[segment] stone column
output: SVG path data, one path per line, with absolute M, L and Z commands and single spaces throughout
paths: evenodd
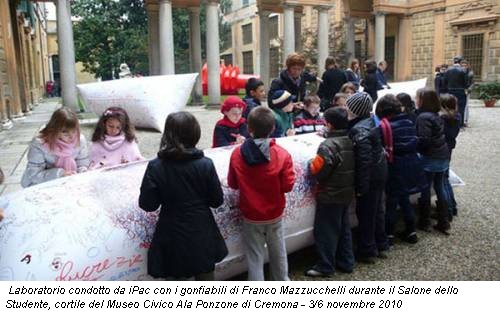
M 80 111 L 77 101 L 76 82 L 75 55 L 73 35 L 71 16 L 70 2 L 65 0 L 57 0 L 57 20 L 58 42 L 59 59 L 60 65 L 61 88 L 63 104 L 66 106 L 71 108 L 78 112 Z
M 355 57 L 355 25 L 354 18 L 350 17 L 351 16 L 346 16 L 346 18 L 344 19 L 346 27 L 346 49 L 347 55 L 348 65 L 350 65 L 350 63 Z
M 329 54 L 329 41 L 328 34 L 329 28 L 328 13 L 329 7 L 321 6 L 316 8 L 318 11 L 318 32 L 317 36 L 318 48 L 318 76 L 321 77 L 324 71 L 325 61 Z
M 159 35 L 160 69 L 160 74 L 163 75 L 175 74 L 174 42 L 173 34 L 172 11 L 172 4 L 171 0 L 159 0 Z
M 284 10 L 283 16 L 284 18 L 284 32 L 283 55 L 283 61 L 285 61 L 288 55 L 289 55 L 295 51 L 295 32 L 294 7 L 289 5 L 285 5 L 283 10 Z
M 294 23 L 295 39 L 294 37 L 295 43 L 295 51 L 300 53 L 303 49 L 302 42 L 302 19 L 303 13 L 297 13 L 299 14 L 294 14 Z
M 189 10 L 190 32 L 190 45 L 191 67 L 191 71 L 194 73 L 199 73 L 199 74 L 192 92 L 192 103 L 196 105 L 201 105 L 203 102 L 202 94 L 201 73 L 202 68 L 201 45 L 200 15 L 200 7 L 190 7 Z
M 378 64 L 381 60 L 382 62 L 385 58 L 385 17 L 386 13 L 382 12 L 376 12 L 375 15 L 375 38 L 376 36 L 375 43 L 375 60 Z
M 258 11 L 260 26 L 260 35 L 259 39 L 260 49 L 260 75 L 261 79 L 264 83 L 265 90 L 268 90 L 270 77 L 270 49 L 269 26 L 269 11 Z
M 399 20 L 398 42 L 397 53 L 396 72 L 395 81 L 402 81 L 411 79 L 412 67 L 412 55 L 411 51 L 412 47 L 412 26 L 411 17 L 407 16 L 402 16 Z M 440 44 L 441 44 L 445 41 L 441 41 Z
M 219 41 L 219 17 L 218 10 L 219 0 L 208 0 L 206 8 L 206 40 L 208 76 L 208 106 L 218 107 L 220 104 L 221 91 L 220 84 L 220 65 L 219 60 L 220 56 Z
M 158 6 L 154 5 L 149 5 L 146 7 L 148 19 L 148 36 L 149 68 L 150 76 L 155 75 L 159 75 L 160 73 L 159 35 L 159 15 Z

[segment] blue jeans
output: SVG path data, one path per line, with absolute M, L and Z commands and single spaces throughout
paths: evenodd
M 445 189 L 444 178 L 445 174 L 449 169 L 449 159 L 434 159 L 423 156 L 422 159 L 423 168 L 427 178 L 428 186 L 422 191 L 421 196 L 423 202 L 430 204 L 431 198 L 431 185 L 433 185 L 438 201 L 449 203 L 448 199 L 448 195 Z
M 336 267 L 348 272 L 352 271 L 354 266 L 354 258 L 352 244 L 352 238 L 348 212 L 349 204 L 344 205 L 340 204 L 323 204 L 317 203 L 314 225 L 314 234 L 316 249 L 319 256 L 319 261 L 312 268 L 324 274 L 330 274 L 334 273 Z
M 445 172 L 444 177 L 444 186 L 448 201 L 448 210 L 450 214 L 455 215 L 457 214 L 457 204 L 455 198 L 453 189 L 449 181 L 449 169 Z
M 356 198 L 356 213 L 358 218 L 359 228 L 358 253 L 360 257 L 376 257 L 380 251 L 389 250 L 389 245 L 385 229 L 385 214 L 382 202 L 382 198 L 385 186 L 385 183 L 379 183 L 371 182 L 369 192 L 361 197 Z
M 415 211 L 413 207 L 410 202 L 409 194 L 401 195 L 395 195 L 387 194 L 386 205 L 386 231 L 387 235 L 394 235 L 395 225 L 398 219 L 397 209 L 398 203 L 402 211 L 403 217 L 405 224 L 405 230 L 406 234 L 411 234 L 409 233 L 415 232 Z

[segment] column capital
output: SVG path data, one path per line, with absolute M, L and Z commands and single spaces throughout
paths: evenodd
M 319 12 L 325 11 L 329 11 L 329 10 L 334 7 L 331 5 L 320 5 L 312 7 Z
M 289 9 L 296 10 L 294 9 L 300 5 L 288 3 L 284 3 L 281 5 L 283 8 L 284 9 Z
M 188 7 L 188 9 L 191 14 L 199 15 L 201 11 L 201 8 L 198 6 L 192 6 Z
M 165 3 L 170 3 L 171 5 L 172 1 L 173 0 L 158 0 L 159 5 L 160 4 Z
M 372 14 L 377 17 L 380 16 L 384 16 L 384 18 L 387 14 L 387 12 L 381 11 L 374 11 Z

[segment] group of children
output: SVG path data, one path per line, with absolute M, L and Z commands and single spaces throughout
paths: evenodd
M 276 126 L 271 136 L 275 138 L 322 131 L 325 125 L 325 121 L 320 113 L 331 107 L 345 107 L 347 98 L 357 92 L 354 84 L 347 82 L 342 87 L 339 93 L 335 94 L 331 102 L 321 107 L 322 101 L 317 95 L 312 94 L 304 97 L 303 102 L 297 102 L 295 97 L 289 91 L 282 89 L 275 90 L 273 94 L 269 96 L 271 102 L 267 104 L 271 109 L 275 117 Z M 223 118 L 216 123 L 214 130 L 212 147 L 220 147 L 243 143 L 244 139 L 249 137 L 246 120 L 251 110 L 256 107 L 261 105 L 261 101 L 265 101 L 266 95 L 263 82 L 255 78 L 250 78 L 246 85 L 246 95 L 244 99 L 234 96 L 228 96 L 221 106 L 221 111 Z
M 98 122 L 92 137 L 92 141 L 89 150 L 85 137 L 81 134 L 77 115 L 68 108 L 64 107 L 55 111 L 46 125 L 31 142 L 28 153 L 28 164 L 21 181 L 22 187 L 27 187 L 58 178 L 72 175 L 90 170 L 101 168 L 142 160 L 143 158 L 138 148 L 135 135 L 134 127 L 131 123 L 126 111 L 118 107 L 110 107 L 103 113 Z
M 310 172 L 316 179 L 315 193 L 316 205 L 314 232 L 318 260 L 305 274 L 314 277 L 331 276 L 336 270 L 351 273 L 356 262 L 375 263 L 375 258 L 383 258 L 396 238 L 397 207 L 401 207 L 405 228 L 399 237 L 412 245 L 418 241 L 416 228 L 430 231 L 431 203 L 431 184 L 437 195 L 437 223 L 433 228 L 448 235 L 453 216 L 457 214 L 456 202 L 448 180 L 451 152 L 455 146 L 460 124 L 456 98 L 447 94 L 439 96 L 431 89 L 419 89 L 416 98 L 416 108 L 408 94 L 387 95 L 379 99 L 373 116 L 373 100 L 368 93 L 357 92 L 355 86 L 347 86 L 343 93 L 332 99 L 329 108 L 320 114 L 320 98 L 309 94 L 299 105 L 288 90 L 274 90 L 268 108 L 261 105 L 265 92 L 262 82 L 252 78 L 247 85 L 245 99 L 229 96 L 220 107 L 224 117 L 214 126 L 213 147 L 240 144 L 231 154 L 227 181 L 230 188 L 239 190 L 239 205 L 243 218 L 242 236 L 250 280 L 262 280 L 266 245 L 269 256 L 271 280 L 288 280 L 288 266 L 284 235 L 283 217 L 286 204 L 285 196 L 294 186 L 295 176 L 292 158 L 273 138 L 313 132 L 325 138 L 309 165 Z M 194 116 L 186 111 L 168 115 L 157 158 L 148 163 L 141 186 L 139 205 L 145 212 L 162 208 L 148 254 L 148 273 L 156 278 L 213 280 L 215 265 L 229 253 L 210 209 L 223 204 L 223 194 L 220 181 L 212 161 L 196 148 L 201 135 L 200 125 Z M 67 108 L 58 109 L 30 145 L 27 167 L 22 179 L 22 186 L 27 187 L 49 180 L 90 170 L 142 160 L 133 127 L 126 112 L 119 107 L 111 107 L 102 114 L 91 139 L 90 150 L 80 132 L 77 115 Z M 357 250 L 354 252 L 348 208 L 355 200 L 358 222 Z M 419 192 L 419 219 L 410 201 L 410 195 Z
M 242 117 L 247 108 L 247 103 L 258 103 L 265 94 L 248 88 L 245 101 L 229 96 L 221 107 L 224 118 L 217 123 L 214 133 L 214 147 L 221 137 L 228 144 L 241 144 L 232 151 L 227 178 L 228 186 L 239 191 L 239 207 L 243 217 L 242 237 L 248 268 L 248 280 L 264 280 L 263 264 L 268 247 L 271 280 L 289 280 L 283 220 L 286 203 L 285 194 L 292 190 L 295 180 L 292 158 L 288 152 L 278 145 L 273 137 L 288 136 L 313 131 L 326 138 L 319 147 L 315 158 L 310 161 L 309 170 L 318 183 L 315 188 L 316 204 L 314 235 L 319 260 L 304 274 L 314 277 L 327 277 L 338 271 L 349 273 L 353 271 L 356 261 L 372 264 L 378 258 L 387 258 L 386 251 L 394 244 L 396 235 L 412 245 L 418 242 L 416 227 L 430 232 L 431 190 L 433 184 L 437 197 L 437 224 L 433 227 L 443 234 L 449 234 L 450 222 L 457 213 L 453 192 L 448 180 L 451 152 L 455 145 L 459 127 L 455 97 L 448 95 L 437 96 L 434 90 L 422 89 L 418 91 L 415 105 L 408 94 L 388 95 L 380 98 L 373 116 L 373 101 L 367 93 L 358 92 L 346 97 L 345 106 L 332 104 L 323 114 L 319 114 L 320 100 L 315 96 L 305 96 L 303 108 L 294 116 L 292 112 L 298 107 L 287 90 L 275 90 L 268 108 L 258 104 L 248 111 L 247 118 Z M 198 279 L 213 279 L 214 266 L 228 254 L 210 210 L 223 202 L 220 182 L 212 162 L 195 147 L 200 137 L 199 124 L 190 113 L 180 112 L 168 116 L 158 158 L 150 162 L 141 186 L 140 206 L 148 212 L 162 207 L 169 209 L 162 210 L 149 253 L 149 273 L 154 277 L 170 279 L 183 279 L 194 276 Z M 357 248 L 354 252 L 348 208 L 355 200 L 358 222 Z M 395 233 L 399 206 L 403 215 L 405 228 L 403 232 Z M 410 202 L 410 194 L 420 193 L 418 222 L 415 209 Z M 252 86 L 263 86 L 258 82 L 253 81 Z
M 271 280 L 287 280 L 288 276 L 282 221 L 285 204 L 284 194 L 292 189 L 294 181 L 293 164 L 289 154 L 277 145 L 273 138 L 311 132 L 316 132 L 325 138 L 309 167 L 310 172 L 316 179 L 316 213 L 314 227 L 315 242 L 319 258 L 316 264 L 306 271 L 306 275 L 314 277 L 330 276 L 337 270 L 349 273 L 353 271 L 355 261 L 373 264 L 377 258 L 387 258 L 386 252 L 398 237 L 411 245 L 418 242 L 416 228 L 430 232 L 431 204 L 431 186 L 433 185 L 437 196 L 435 229 L 444 234 L 449 235 L 450 223 L 457 212 L 453 191 L 449 183 L 449 166 L 459 129 L 459 116 L 456 98 L 448 94 L 438 96 L 434 90 L 422 89 L 417 92 L 416 105 L 408 94 L 387 95 L 379 99 L 374 115 L 372 98 L 367 93 L 357 92 L 345 96 L 345 104 L 336 104 L 334 98 L 329 109 L 320 114 L 320 99 L 313 95 L 305 96 L 302 109 L 295 113 L 297 106 L 292 95 L 287 90 L 276 90 L 270 97 L 269 109 L 258 105 L 251 109 L 246 120 L 240 116 L 240 123 L 248 122 L 243 141 L 232 140 L 229 144 L 243 143 L 233 151 L 229 165 L 228 186 L 240 190 L 240 207 L 243 217 L 243 239 L 248 265 L 248 279 L 253 280 L 264 280 L 263 267 L 266 244 L 268 248 Z M 353 250 L 351 229 L 347 210 L 354 199 L 358 221 L 357 250 Z M 230 109 L 237 108 L 240 115 L 247 107 L 234 97 L 229 97 L 221 107 L 226 119 L 230 119 Z M 420 192 L 418 216 L 410 201 L 410 195 Z M 398 207 L 400 207 L 404 221 L 404 231 L 397 233 Z M 233 128 L 225 131 L 230 132 L 237 130 Z M 247 88 L 247 102 L 250 94 Z

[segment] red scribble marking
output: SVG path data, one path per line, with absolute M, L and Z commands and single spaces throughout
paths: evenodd
M 151 245 L 151 244 L 147 242 L 144 242 L 139 245 L 140 248 L 149 249 Z
M 25 262 L 26 260 L 26 264 L 29 264 L 31 261 L 31 256 L 32 255 L 28 254 L 21 260 L 21 262 Z
M 131 268 L 135 265 L 143 262 L 142 255 L 138 254 L 128 258 L 123 256 L 119 256 L 114 259 L 108 258 L 102 261 L 96 263 L 92 265 L 86 266 L 83 270 L 79 271 L 74 271 L 73 269 L 74 265 L 73 261 L 68 261 L 64 263 L 59 274 L 55 280 L 58 281 L 68 281 L 75 280 L 92 281 L 101 279 L 104 275 L 106 271 L 112 268 Z

